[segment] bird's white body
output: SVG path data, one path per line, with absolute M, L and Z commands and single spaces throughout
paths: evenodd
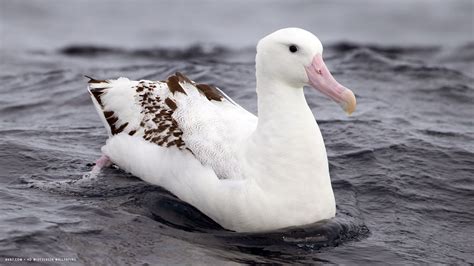
M 194 206 L 227 229 L 243 232 L 264 231 L 306 224 L 334 217 L 336 209 L 329 173 L 326 151 L 321 133 L 312 113 L 306 102 L 302 87 L 309 82 L 304 68 L 310 65 L 315 54 L 322 53 L 322 46 L 314 35 L 299 29 L 284 29 L 282 33 L 270 35 L 259 42 L 257 61 L 258 118 L 245 110 L 219 91 L 220 99 L 214 99 L 196 84 L 184 78 L 179 78 L 180 90 L 176 92 L 176 82 L 131 81 L 123 78 L 90 84 L 91 90 L 100 89 L 100 99 L 93 97 L 95 104 L 109 130 L 110 137 L 102 150 L 116 165 L 150 183 L 164 187 L 178 197 Z M 302 45 L 300 58 L 282 57 L 280 63 L 267 68 L 268 60 L 279 60 L 277 56 L 267 56 L 267 52 L 276 53 L 285 37 Z M 146 117 L 168 109 L 169 116 L 165 118 L 155 116 L 155 120 Z M 285 72 L 287 65 L 300 63 L 301 67 Z M 149 96 L 143 101 L 143 92 L 139 88 L 143 83 Z M 108 109 L 113 111 L 114 119 L 106 118 Z M 172 129 L 161 131 L 159 125 L 166 125 Z M 147 102 L 153 102 L 155 107 L 140 106 Z M 291 76 L 278 78 L 280 72 Z M 172 134 L 172 130 L 180 131 Z

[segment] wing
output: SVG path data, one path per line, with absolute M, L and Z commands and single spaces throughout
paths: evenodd
M 238 152 L 240 145 L 256 128 L 257 118 L 235 103 L 219 89 L 209 85 L 195 83 L 180 73 L 176 73 L 165 81 L 150 81 L 146 80 L 134 81 L 124 78 L 120 78 L 116 80 L 102 80 L 90 79 L 89 84 L 89 90 L 96 108 L 111 137 L 118 134 L 125 134 L 144 139 L 151 144 L 190 153 L 204 165 L 211 167 L 219 178 L 241 178 Z

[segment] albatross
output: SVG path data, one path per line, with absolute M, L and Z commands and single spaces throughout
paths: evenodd
M 308 31 L 297 28 L 285 28 L 269 34 L 258 42 L 256 58 L 256 89 L 258 101 L 258 117 L 244 109 L 216 87 L 195 82 L 179 72 L 163 81 L 131 80 L 124 78 L 101 80 L 90 78 L 88 89 L 95 107 L 108 132 L 109 137 L 102 149 L 102 157 L 96 162 L 93 171 L 99 171 L 103 167 L 113 164 L 149 183 L 165 188 L 182 200 L 192 205 L 227 229 L 239 232 L 258 232 L 308 224 L 334 217 L 336 212 L 335 200 L 331 184 L 324 141 L 317 123 L 305 99 L 303 88 L 309 85 L 339 104 L 346 113 L 350 114 L 355 110 L 356 100 L 352 91 L 338 83 L 330 73 L 323 60 L 323 47 L 319 39 Z

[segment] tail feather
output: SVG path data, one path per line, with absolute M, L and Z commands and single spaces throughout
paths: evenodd
M 87 82 L 90 84 L 91 83 L 110 83 L 106 80 L 98 80 L 87 75 L 84 75 L 84 77 L 91 79 Z
M 135 101 L 133 91 L 131 88 L 136 82 L 121 78 L 117 80 L 98 80 L 87 76 L 90 80 L 88 83 L 88 89 L 96 109 L 100 117 L 110 136 L 125 132 L 129 134 L 135 134 L 139 126 L 141 115 L 140 110 Z

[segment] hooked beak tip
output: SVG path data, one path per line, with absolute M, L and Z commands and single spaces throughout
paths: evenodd
M 344 110 L 347 114 L 349 116 L 355 111 L 356 107 L 356 99 L 354 94 L 351 90 L 347 89 L 342 93 L 343 102 L 342 106 Z

